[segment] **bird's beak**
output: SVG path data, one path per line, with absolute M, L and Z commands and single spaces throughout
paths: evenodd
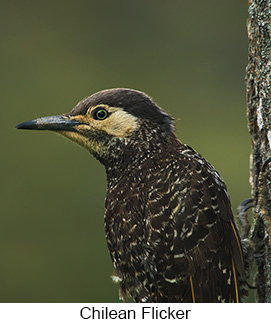
M 24 122 L 16 126 L 17 129 L 41 130 L 62 131 L 68 131 L 77 132 L 75 126 L 80 125 L 83 123 L 67 115 L 59 115 L 57 116 L 52 116 L 39 118 Z

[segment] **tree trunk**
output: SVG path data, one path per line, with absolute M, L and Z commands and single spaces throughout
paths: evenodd
M 271 0 L 249 0 L 249 16 L 247 25 L 248 33 L 248 61 L 246 78 L 247 86 L 247 108 L 248 126 L 251 137 L 252 149 L 250 164 L 250 181 L 254 203 L 253 225 L 251 231 L 251 239 L 254 244 L 254 256 L 257 267 L 257 273 L 255 279 L 255 283 L 257 288 L 256 301 L 261 302 L 271 302 L 271 176 L 271 86 Z

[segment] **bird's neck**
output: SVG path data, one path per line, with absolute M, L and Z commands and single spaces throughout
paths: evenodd
M 141 168 L 144 163 L 147 168 L 147 172 L 151 172 L 153 167 L 156 167 L 157 163 L 166 158 L 170 155 L 174 156 L 176 153 L 176 147 L 180 145 L 180 143 L 175 134 L 171 133 L 164 135 L 153 133 L 150 138 L 148 134 L 137 134 L 141 137 L 139 142 L 138 137 L 130 139 L 129 142 L 120 142 L 119 145 L 114 145 L 110 151 L 110 155 L 104 160 L 100 160 L 105 166 L 108 184 L 112 186 L 116 184 L 117 182 L 128 174 Z

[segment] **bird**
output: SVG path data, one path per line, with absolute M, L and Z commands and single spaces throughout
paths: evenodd
M 111 279 L 119 284 L 119 296 L 124 302 L 131 298 L 134 302 L 171 303 L 179 302 L 194 303 L 241 302 L 240 284 L 244 273 L 244 262 L 242 246 L 225 183 L 217 171 L 211 164 L 192 148 L 178 139 L 175 130 L 174 119 L 167 113 L 149 96 L 143 92 L 127 88 L 112 88 L 95 93 L 79 102 L 68 114 L 37 118 L 17 125 L 17 129 L 46 130 L 57 132 L 87 149 L 105 167 L 107 182 L 104 219 L 106 240 L 114 269 Z

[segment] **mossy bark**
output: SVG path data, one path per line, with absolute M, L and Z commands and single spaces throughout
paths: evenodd
M 248 126 L 251 137 L 252 148 L 250 170 L 250 180 L 252 191 L 252 197 L 254 201 L 254 218 L 251 233 L 251 238 L 255 245 L 254 254 L 258 271 L 256 275 L 255 282 L 257 288 L 256 299 L 259 302 L 271 302 L 271 158 L 271 56 L 271 0 L 249 0 L 249 15 L 247 24 L 248 34 L 248 62 L 246 75 L 247 91 L 247 108 Z

